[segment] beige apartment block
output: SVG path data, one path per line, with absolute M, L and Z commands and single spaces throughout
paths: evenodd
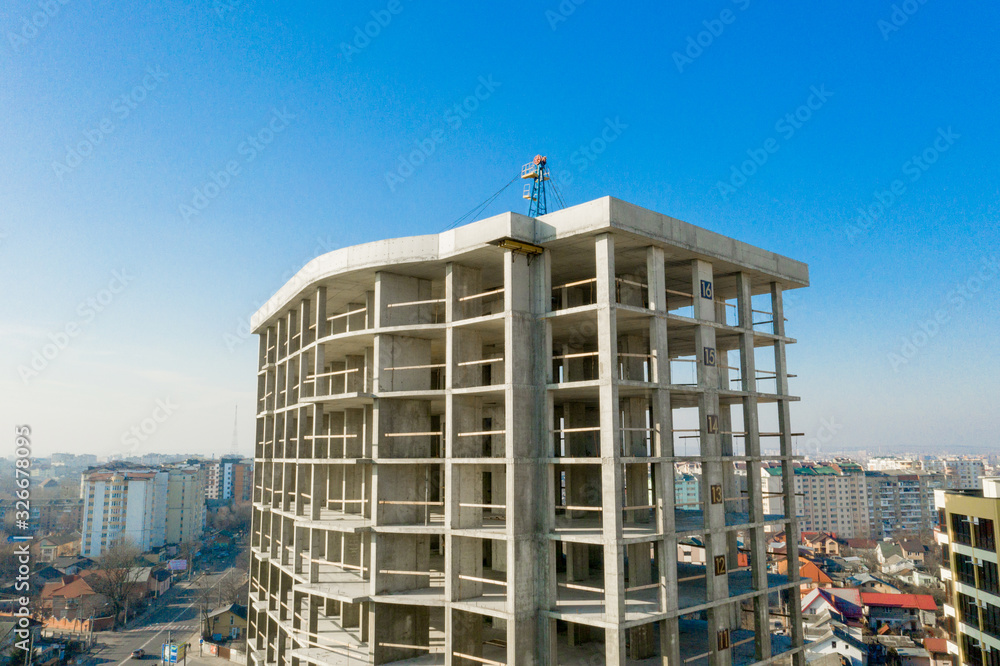
M 125 541 L 145 552 L 165 544 L 166 502 L 168 476 L 166 472 L 152 468 L 131 469 L 112 467 L 89 469 L 81 474 L 81 496 L 83 500 L 80 553 L 95 560 L 120 541 Z
M 788 515 L 764 513 L 761 466 L 777 462 L 792 479 L 791 396 L 786 368 L 785 291 L 809 285 L 807 265 L 613 198 L 603 198 L 535 218 L 508 213 L 438 234 L 373 242 L 328 253 L 310 262 L 272 297 L 252 319 L 260 340 L 249 619 L 249 657 L 257 666 L 324 664 L 754 664 L 803 662 L 794 484 L 775 483 Z M 765 528 L 789 533 L 789 575 L 767 573 Z M 677 503 L 673 486 L 676 464 L 697 463 L 702 474 L 698 500 Z M 705 563 L 677 563 L 678 541 L 695 538 L 705 545 Z M 790 636 L 773 631 L 787 623 Z
M 187 543 L 201 538 L 204 530 L 206 515 L 205 495 L 206 471 L 201 465 L 171 465 L 164 468 L 168 475 L 167 489 L 166 526 L 166 542 L 172 544 Z

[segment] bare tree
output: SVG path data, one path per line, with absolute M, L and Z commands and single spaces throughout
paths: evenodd
M 5 580 L 11 579 L 17 574 L 18 564 L 16 551 L 17 545 L 8 541 L 8 533 L 0 529 L 0 579 Z M 7 512 L 12 516 L 14 512 Z
M 224 530 L 236 532 L 249 530 L 252 511 L 252 507 L 249 502 L 234 502 L 229 505 L 223 505 L 209 511 L 208 523 L 213 530 Z
M 218 607 L 225 607 L 235 603 L 246 605 L 248 592 L 248 577 L 245 571 L 234 570 L 222 580 L 218 583 L 215 598 Z
M 234 502 L 231 508 L 232 520 L 232 524 L 231 529 L 236 532 L 245 532 L 250 529 L 252 516 L 252 508 L 250 502 Z
M 130 541 L 121 540 L 109 548 L 98 558 L 96 569 L 86 580 L 93 590 L 105 598 L 115 619 L 115 625 L 118 626 L 118 616 L 127 609 L 130 599 L 141 594 L 141 586 L 139 582 L 141 567 L 137 566 L 137 559 L 142 555 L 141 550 Z

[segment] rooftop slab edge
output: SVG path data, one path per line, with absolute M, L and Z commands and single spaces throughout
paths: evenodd
M 562 239 L 615 229 L 647 237 L 706 257 L 732 263 L 779 278 L 789 288 L 808 286 L 808 266 L 803 263 L 615 198 L 607 196 L 534 218 L 508 212 L 436 234 L 386 239 L 335 250 L 312 259 L 270 298 L 251 318 L 251 330 L 255 333 L 276 314 L 316 282 L 338 275 L 370 269 L 449 259 L 480 248 L 484 245 L 503 238 L 510 238 L 541 245 Z
M 808 266 L 804 263 L 677 219 L 612 197 L 607 197 L 610 210 L 610 226 L 625 231 L 631 231 L 698 254 L 736 264 L 777 277 L 786 284 L 785 289 L 809 286 Z

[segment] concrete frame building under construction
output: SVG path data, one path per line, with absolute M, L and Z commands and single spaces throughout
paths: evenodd
M 793 452 L 786 351 L 784 291 L 809 285 L 807 265 L 612 198 L 603 198 L 535 218 L 508 213 L 435 235 L 380 241 L 327 253 L 310 262 L 254 315 L 253 329 L 260 337 L 248 651 L 257 666 L 323 664 L 708 664 L 803 663 L 794 484 L 778 484 L 787 515 L 764 514 L 761 464 L 777 461 L 792 479 Z M 675 462 L 700 462 L 702 479 L 699 501 L 678 506 L 673 488 Z M 787 532 L 788 575 L 767 572 L 765 528 Z M 694 537 L 705 543 L 707 565 L 677 562 L 677 541 Z M 747 491 L 741 492 L 736 467 L 745 468 Z M 761 456 L 761 438 L 780 453 Z

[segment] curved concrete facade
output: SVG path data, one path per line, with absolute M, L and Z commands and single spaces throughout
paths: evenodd
M 793 457 L 785 351 L 784 291 L 808 285 L 806 265 L 613 198 L 603 198 L 535 219 L 509 213 L 436 235 L 381 241 L 330 252 L 312 261 L 270 299 L 251 321 L 260 341 L 249 627 L 250 656 L 257 664 L 440 664 L 671 663 L 700 655 L 711 664 L 802 661 L 799 604 L 772 605 L 785 594 L 798 601 L 797 556 L 788 576 L 767 575 L 764 534 L 771 529 L 797 535 L 792 488 L 780 488 L 788 516 L 764 514 L 761 461 L 777 461 L 790 472 Z M 678 464 L 701 469 L 701 499 L 692 506 L 676 503 L 672 483 Z M 678 546 L 704 548 L 703 564 L 677 563 Z M 790 637 L 770 633 L 782 622 L 793 626 Z

